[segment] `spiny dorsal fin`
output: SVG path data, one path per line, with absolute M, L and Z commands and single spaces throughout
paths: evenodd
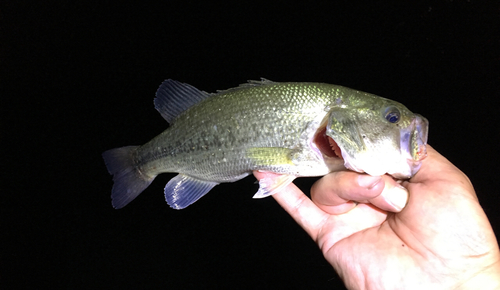
M 244 89 L 252 87 L 254 87 L 276 83 L 270 80 L 263 78 L 262 77 L 260 81 L 256 80 L 248 80 L 247 83 L 240 84 L 238 87 L 228 89 L 224 90 L 217 90 L 217 93 L 225 93 L 236 90 Z
M 154 99 L 155 109 L 158 110 L 164 119 L 171 124 L 178 116 L 192 106 L 209 97 L 211 95 L 190 85 L 170 79 L 166 79 L 160 86 L 156 93 L 156 98 Z

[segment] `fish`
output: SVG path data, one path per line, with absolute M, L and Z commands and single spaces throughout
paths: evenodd
M 422 116 L 413 113 L 400 103 L 372 94 L 337 85 L 308 82 L 275 82 L 265 79 L 250 81 L 237 87 L 213 93 L 204 92 L 188 84 L 167 78 L 158 88 L 154 102 L 155 108 L 169 124 L 167 129 L 142 146 L 126 146 L 105 151 L 102 155 L 108 171 L 113 177 L 112 206 L 117 209 L 122 208 L 133 200 L 151 184 L 157 175 L 168 172 L 179 173 L 166 184 L 164 191 L 166 201 L 171 208 L 183 209 L 197 201 L 218 184 L 239 181 L 254 171 L 265 171 L 277 173 L 277 177 L 265 178 L 259 181 L 259 189 L 253 198 L 263 198 L 278 192 L 298 177 L 322 176 L 334 171 L 351 170 L 375 176 L 388 174 L 398 179 L 411 178 L 419 169 L 422 161 L 425 157 L 428 132 L 428 120 Z

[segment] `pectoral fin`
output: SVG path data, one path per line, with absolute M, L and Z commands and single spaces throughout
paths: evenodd
M 211 190 L 215 186 L 219 183 L 208 181 L 200 180 L 183 174 L 179 174 L 168 182 L 164 190 L 166 201 L 172 209 L 181 209 L 185 208 L 195 202 Z
M 275 177 L 265 177 L 259 181 L 259 189 L 257 193 L 252 198 L 263 198 L 271 195 L 280 191 L 292 182 L 296 177 L 291 175 L 279 175 Z
M 269 165 L 293 165 L 292 158 L 293 153 L 292 149 L 279 147 L 254 147 L 246 150 L 246 156 L 256 164 L 264 166 Z

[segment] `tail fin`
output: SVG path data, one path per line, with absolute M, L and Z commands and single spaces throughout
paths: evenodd
M 112 204 L 114 208 L 119 209 L 125 206 L 133 200 L 144 190 L 149 186 L 154 179 L 154 177 L 147 179 L 147 177 L 140 173 L 133 161 L 132 154 L 139 146 L 128 146 L 105 151 L 102 155 L 108 171 L 113 177 L 114 184 L 112 190 Z

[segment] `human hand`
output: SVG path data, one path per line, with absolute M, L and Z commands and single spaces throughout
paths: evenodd
M 424 160 L 420 171 L 408 181 L 400 183 L 405 189 L 389 176 L 374 177 L 350 171 L 334 172 L 324 177 L 312 186 L 310 199 L 292 183 L 273 196 L 278 202 L 318 244 L 328 262 L 333 266 L 348 288 L 360 289 L 493 289 L 500 286 L 500 254 L 495 236 L 486 216 L 479 203 L 469 179 L 459 169 L 428 145 L 428 157 Z M 272 173 L 254 172 L 255 176 L 260 179 Z

